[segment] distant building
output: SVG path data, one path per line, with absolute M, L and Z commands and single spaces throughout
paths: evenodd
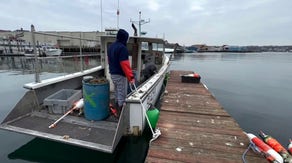
M 82 40 L 81 43 L 82 47 L 92 47 L 99 46 L 100 44 L 100 36 L 105 35 L 105 33 L 103 32 L 96 32 L 94 31 L 90 32 L 86 32 L 60 31 L 37 31 L 40 33 L 44 33 L 56 35 L 60 35 L 58 36 L 52 36 L 39 34 L 35 34 L 36 43 L 40 45 L 48 44 L 49 45 L 56 45 L 60 47 L 60 48 L 71 47 L 79 47 L 80 45 L 80 41 L 79 39 L 75 39 L 73 38 L 78 38 L 89 39 L 87 40 Z M 15 31 L 0 30 L 0 40 L 2 43 L 15 42 L 21 42 L 32 45 L 32 36 L 30 31 L 19 30 Z M 64 36 L 68 36 L 71 38 L 62 37 Z M 96 41 L 88 41 L 90 40 L 98 40 Z
M 92 52 L 100 50 L 100 36 L 105 35 L 105 32 L 94 32 L 96 31 L 89 32 L 61 31 L 39 31 L 35 34 L 36 46 L 39 48 L 46 45 L 53 46 L 63 49 L 64 52 L 73 52 L 80 51 L 80 44 L 83 51 L 90 51 Z M 7 30 L 0 30 L 0 54 L 22 54 L 27 49 L 31 49 L 33 44 L 32 43 L 32 33 L 29 31 L 20 29 L 22 30 L 9 31 Z M 80 41 L 80 38 L 87 39 Z

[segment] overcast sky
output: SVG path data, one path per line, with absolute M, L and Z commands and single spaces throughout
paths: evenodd
M 150 22 L 142 25 L 142 31 L 146 31 L 148 37 L 163 37 L 170 42 L 185 45 L 199 44 L 216 45 L 292 45 L 292 0 L 102 0 L 9 0 L 0 3 L 0 29 L 7 30 L 25 29 L 30 31 L 30 25 L 34 24 L 37 31 L 95 31 L 107 28 L 124 28 L 133 36 L 133 32 L 130 20 L 139 21 L 139 11 L 141 11 L 142 19 L 146 20 L 150 19 Z M 117 11 L 118 5 L 120 10 L 119 22 L 117 18 Z

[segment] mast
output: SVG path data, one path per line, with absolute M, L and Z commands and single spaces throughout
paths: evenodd
M 101 16 L 101 20 L 100 18 L 101 22 L 101 27 L 100 31 L 102 32 L 103 28 L 103 22 L 102 18 L 103 20 L 102 9 L 102 0 L 100 0 L 100 6 Z
M 142 32 L 141 30 L 141 26 L 145 24 L 150 22 L 150 19 L 147 20 L 141 19 L 141 11 L 139 11 L 139 21 L 134 21 L 130 20 L 130 22 L 137 24 L 138 24 L 139 28 L 139 36 L 146 34 L 146 32 Z

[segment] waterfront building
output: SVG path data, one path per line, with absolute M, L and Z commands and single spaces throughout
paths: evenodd
M 39 31 L 35 34 L 36 46 L 42 46 L 46 45 L 55 46 L 64 50 L 65 51 L 78 51 L 81 45 L 82 49 L 94 49 L 94 51 L 100 50 L 100 36 L 105 35 L 105 32 L 93 31 L 84 32 L 80 31 Z M 8 30 L 0 30 L 0 53 L 9 54 L 7 53 L 14 54 L 20 54 L 24 52 L 26 48 L 32 46 L 32 35 L 30 31 L 21 29 L 21 30 L 10 31 Z M 87 39 L 82 41 L 74 38 L 78 38 Z M 51 35 L 40 34 L 42 33 L 51 34 Z M 67 35 L 69 37 L 63 37 Z M 89 41 L 94 40 L 96 41 Z

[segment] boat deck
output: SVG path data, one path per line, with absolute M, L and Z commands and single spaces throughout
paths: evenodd
M 212 162 L 221 163 L 242 162 L 242 155 L 249 145 L 249 141 L 243 131 L 236 122 L 222 107 L 208 90 L 202 83 L 182 83 L 180 75 L 188 74 L 192 72 L 182 71 L 171 71 L 169 80 L 167 84 L 165 96 L 164 96 L 160 113 L 160 117 L 157 126 L 162 131 L 160 137 L 151 143 L 145 162 L 193 162 L 208 163 Z M 267 162 L 264 158 L 256 154 L 250 150 L 245 157 L 246 161 L 256 163 Z
M 72 144 L 97 150 L 110 153 L 114 151 L 113 143 L 115 143 L 116 135 L 116 131 L 118 127 L 118 120 L 111 116 L 106 119 L 102 121 L 90 121 L 86 120 L 82 115 L 81 117 L 74 115 L 68 115 L 53 128 L 48 128 L 52 123 L 62 115 L 48 114 L 46 110 L 41 111 L 33 111 L 23 115 L 15 118 L 9 121 L 2 125 L 2 127 L 9 130 L 36 136 L 66 143 Z
M 99 121 L 93 121 L 91 122 L 82 118 L 74 116 L 67 116 L 63 121 L 59 122 L 55 128 L 49 128 L 48 126 L 54 122 L 54 121 L 60 117 L 60 115 L 51 115 L 48 118 L 48 114 L 43 114 L 39 112 L 32 112 L 31 114 L 24 116 L 16 121 L 10 123 L 10 125 L 31 130 L 45 133 L 52 134 L 59 136 L 64 139 L 76 139 L 89 142 L 100 144 L 107 146 L 111 146 L 114 136 L 117 125 L 117 122 Z

